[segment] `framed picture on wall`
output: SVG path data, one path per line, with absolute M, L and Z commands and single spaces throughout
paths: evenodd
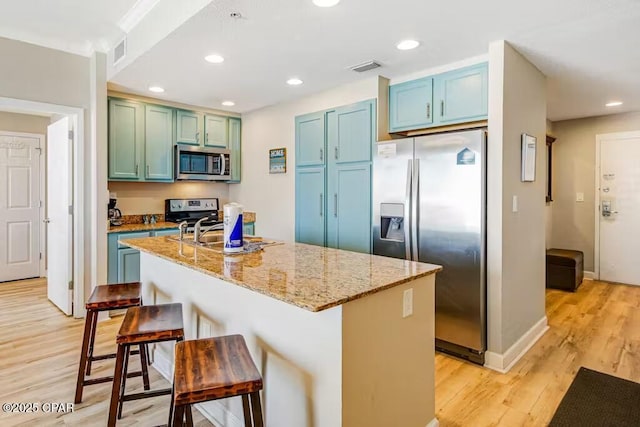
M 286 148 L 278 148 L 274 149 L 269 149 L 269 173 L 286 173 Z
M 521 155 L 522 162 L 521 167 L 521 182 L 531 182 L 535 181 L 536 155 L 536 137 L 523 133 L 521 137 L 522 150 Z

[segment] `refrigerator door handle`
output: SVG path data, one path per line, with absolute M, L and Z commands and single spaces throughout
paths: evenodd
M 412 181 L 412 161 L 410 158 L 407 165 L 406 192 L 404 208 L 404 229 L 405 251 L 405 259 L 410 260 L 412 259 L 411 254 L 411 234 L 412 222 L 411 215 Z
M 420 178 L 420 159 L 415 159 L 413 174 L 412 209 L 411 235 L 413 259 L 415 261 L 419 261 L 418 241 L 419 223 L 420 214 L 419 210 Z

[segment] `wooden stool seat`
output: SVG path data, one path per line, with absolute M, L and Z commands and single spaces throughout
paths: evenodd
M 113 381 L 113 376 L 108 376 L 97 378 L 85 379 L 91 375 L 92 362 L 115 358 L 116 354 L 112 353 L 94 356 L 93 352 L 99 312 L 110 310 L 121 309 L 142 305 L 141 286 L 140 282 L 125 283 L 95 286 L 85 306 L 87 311 L 86 315 L 81 354 L 78 371 L 78 375 L 74 403 L 81 403 L 84 386 L 98 384 Z M 141 371 L 129 373 L 128 377 L 142 376 L 145 389 L 149 389 L 148 371 L 147 367 L 148 363 L 146 348 L 141 347 L 139 351 L 131 351 L 130 354 L 140 354 L 141 362 Z
M 117 419 L 122 418 L 123 403 L 127 401 L 172 394 L 172 388 L 152 390 L 145 388 L 145 392 L 125 394 L 128 363 L 131 345 L 139 345 L 142 350 L 148 344 L 165 341 L 182 341 L 184 337 L 182 310 L 182 304 L 178 303 L 156 305 L 136 306 L 128 309 L 116 338 L 117 346 L 117 351 L 108 421 L 108 427 L 114 427 Z
M 242 396 L 245 426 L 262 427 L 263 423 L 259 390 L 263 389 L 263 380 L 252 359 L 242 335 L 226 336 L 179 342 L 175 348 L 174 395 L 172 406 L 173 417 L 169 425 L 179 426 L 184 424 L 192 425 L 190 405 L 197 403 L 236 396 Z M 251 409 L 249 404 L 251 398 Z
M 121 344 L 150 343 L 158 341 L 173 340 L 184 337 L 182 313 L 182 305 L 178 303 L 132 307 L 127 312 L 116 338 L 116 343 Z

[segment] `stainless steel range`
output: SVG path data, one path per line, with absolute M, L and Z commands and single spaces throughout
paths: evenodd
M 218 214 L 219 208 L 219 202 L 217 198 L 203 198 L 201 199 L 165 199 L 165 221 L 178 223 L 187 222 L 187 232 L 193 232 L 194 226 L 199 220 L 206 218 L 201 224 L 204 228 L 212 226 L 212 230 L 223 230 L 223 222 L 219 220 Z

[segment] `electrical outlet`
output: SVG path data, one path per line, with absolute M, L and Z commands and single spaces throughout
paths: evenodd
M 412 315 L 413 313 L 413 288 L 412 288 L 405 290 L 403 294 L 403 318 L 405 318 Z
M 514 195 L 512 199 L 512 212 L 514 213 L 518 212 L 518 196 L 516 195 Z

